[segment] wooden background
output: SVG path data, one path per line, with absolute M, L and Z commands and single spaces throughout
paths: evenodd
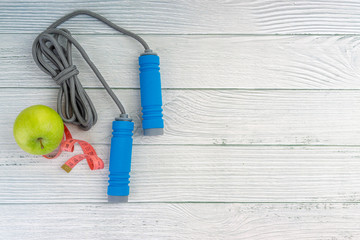
M 91 1 L 69 0 L 23 1 L 0 0 L 0 239 L 197 239 L 330 239 L 360 239 L 360 4 L 357 0 L 337 1 L 276 0 L 208 1 Z M 22 109 L 35 104 L 43 104 L 56 108 L 57 85 L 37 67 L 30 56 L 33 39 L 51 23 L 63 15 L 77 9 L 89 9 L 101 14 L 118 24 L 141 35 L 160 56 L 165 120 L 165 135 L 158 137 L 142 137 L 137 57 L 142 50 L 140 45 L 86 16 L 80 16 L 63 25 L 68 28 L 82 45 L 126 107 L 135 121 L 130 204 L 106 204 L 106 194 L 111 123 L 117 113 L 116 107 L 79 55 L 75 53 L 74 60 L 80 71 L 80 79 L 93 100 L 99 114 L 99 123 L 87 133 L 70 126 L 75 137 L 91 142 L 105 162 L 105 170 L 90 172 L 85 162 L 80 163 L 69 175 L 59 167 L 73 154 L 65 153 L 57 160 L 49 160 L 24 153 L 15 143 L 12 134 L 12 123 Z

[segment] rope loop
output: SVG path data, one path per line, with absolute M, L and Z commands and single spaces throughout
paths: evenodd
M 71 65 L 71 66 L 66 68 L 58 73 L 53 79 L 58 85 L 62 85 L 64 82 L 65 81 L 72 78 L 73 77 L 79 74 L 79 72 L 75 65 Z
M 79 72 L 72 61 L 72 46 L 75 46 L 89 66 L 93 71 L 119 109 L 122 115 L 126 113 L 124 108 L 120 101 L 109 86 L 95 65 L 90 59 L 86 52 L 79 43 L 75 40 L 68 29 L 56 28 L 66 21 L 78 15 L 87 15 L 100 21 L 112 28 L 138 41 L 145 48 L 145 52 L 151 51 L 148 45 L 140 36 L 118 26 L 102 16 L 87 10 L 79 10 L 66 15 L 52 24 L 34 40 L 32 54 L 35 62 L 41 70 L 50 75 L 53 79 L 60 87 L 57 102 L 57 110 L 64 122 L 71 123 L 78 125 L 84 130 L 89 130 L 97 121 L 97 114 L 94 106 L 90 98 L 83 88 L 77 76 Z

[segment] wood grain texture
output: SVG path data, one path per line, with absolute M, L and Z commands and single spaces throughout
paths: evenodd
M 0 5 L 0 33 L 36 33 L 43 30 L 54 21 L 67 13 L 77 9 L 86 9 L 93 10 L 107 17 L 122 26 L 138 33 L 163 34 L 161 33 L 184 34 L 280 34 L 358 34 L 360 30 L 360 3 L 355 0 L 342 1 L 338 0 L 320 1 L 295 0 L 285 1 L 274 0 L 218 1 L 189 1 L 185 0 L 177 1 L 168 0 L 164 1 L 91 1 L 69 0 L 60 1 L 52 0 L 37 1 L 31 0 L 17 1 L 1 0 Z M 88 33 L 113 33 L 113 31 L 91 19 L 84 17 L 79 17 L 76 22 L 72 21 L 63 26 L 69 26 L 77 32 Z
M 134 144 L 212 144 L 216 145 L 249 144 L 262 145 L 266 144 L 279 145 L 360 145 L 359 127 L 360 113 L 359 91 L 350 90 L 346 91 L 332 90 L 321 91 L 313 90 L 274 90 L 270 91 L 248 90 L 163 90 L 165 130 L 165 135 L 156 137 L 146 137 L 142 135 L 139 90 L 119 89 L 114 91 L 123 102 L 128 112 L 135 122 Z M 1 105 L 2 118 L 0 120 L 0 143 L 16 143 L 8 136 L 12 136 L 12 125 L 16 117 L 22 109 L 35 104 L 45 104 L 56 109 L 57 89 L 2 89 L 0 91 L 0 102 L 5 103 Z M 111 123 L 118 114 L 118 110 L 104 89 L 88 89 L 88 94 L 93 101 L 99 114 L 99 121 L 91 131 L 83 131 L 70 125 L 70 128 L 76 137 L 94 143 L 109 143 L 111 135 Z
M 360 208 L 358 204 L 226 204 L 100 204 L 93 205 L 85 204 L 60 204 L 58 205 L 1 205 L 0 209 L 4 216 L 0 218 L 0 230 L 4 239 L 23 239 L 36 240 L 53 238 L 60 239 L 96 239 L 100 240 L 131 239 L 193 239 L 236 240 L 240 239 L 263 240 L 276 240 L 311 239 L 315 240 L 356 239 L 360 238 Z M 18 217 L 10 217 L 14 215 Z
M 169 146 L 165 145 L 157 146 L 135 145 L 133 151 L 131 181 L 131 193 L 129 198 L 131 202 L 356 202 L 360 202 L 360 149 L 356 147 L 283 147 L 265 146 L 261 147 L 187 146 Z M 108 173 L 109 145 L 94 145 L 96 150 L 105 163 L 104 170 L 90 171 L 84 160 L 68 174 L 60 168 L 63 163 L 74 154 L 65 153 L 58 159 L 50 160 L 24 153 L 14 144 L 2 144 L 0 159 L 0 203 L 63 203 L 86 202 L 107 202 L 106 196 Z M 81 153 L 78 146 L 75 153 Z
M 360 65 L 358 60 L 360 55 L 360 37 L 326 36 L 203 36 L 159 36 L 149 35 L 144 37 L 161 58 L 162 88 L 210 88 L 293 89 L 360 89 Z M 76 39 L 81 43 L 108 82 L 110 86 L 118 88 L 139 88 L 137 58 L 142 50 L 140 45 L 136 42 L 123 36 L 106 36 L 76 35 Z M 55 87 L 56 85 L 49 76 L 42 72 L 34 63 L 31 52 L 32 43 L 36 35 L 25 35 L 20 38 L 18 34 L 0 35 L 2 42 L 0 49 L 0 71 L 7 74 L 0 74 L 0 87 Z M 83 85 L 87 87 L 102 87 L 90 69 L 76 51 L 74 51 L 74 61 L 80 71 L 80 78 Z
M 136 1 L 24 0 L 20 1 L 0 0 L 0 233 L 1 239 L 97 239 L 101 240 L 122 239 L 254 239 L 318 239 L 322 240 L 360 239 L 360 160 L 360 101 L 359 61 L 360 3 L 354 0 L 340 1 L 273 0 L 215 1 Z M 160 56 L 165 120 L 165 135 L 160 137 L 142 137 L 137 58 L 142 49 L 137 43 L 117 33 L 91 18 L 81 16 L 65 24 L 82 44 L 121 100 L 135 122 L 130 204 L 105 204 L 107 183 L 111 122 L 118 113 L 114 104 L 76 52 L 73 57 L 81 72 L 80 77 L 99 113 L 99 123 L 87 133 L 70 126 L 73 136 L 91 142 L 105 162 L 105 169 L 91 172 L 85 162 L 81 162 L 69 175 L 59 167 L 73 154 L 65 152 L 59 159 L 49 160 L 24 153 L 15 143 L 12 134 L 12 124 L 20 111 L 29 105 L 42 104 L 55 108 L 57 91 L 53 82 L 35 66 L 31 54 L 32 40 L 53 21 L 76 9 L 89 9 L 101 14 L 120 25 L 142 35 Z M 75 154 L 80 152 L 77 146 Z
M 144 0 L 136 1 L 118 1 L 114 0 L 106 1 L 93 1 L 65 0 L 61 2 L 54 0 L 37 1 L 29 0 L 18 2 L 3 0 L 0 3 L 0 33 L 36 33 L 42 31 L 53 22 L 64 15 L 78 9 L 85 9 L 92 10 L 107 17 L 115 23 L 129 30 L 139 33 L 154 33 L 158 34 L 167 33 L 183 34 L 194 33 L 216 33 L 237 32 L 240 24 L 242 29 L 249 31 L 256 26 L 250 23 L 251 20 L 249 8 L 249 2 L 241 3 L 221 1 L 174 1 L 148 1 Z M 80 33 L 115 33 L 113 30 L 88 17 L 81 16 L 75 21 L 71 21 L 63 25 L 68 26 Z
M 360 4 L 357 0 L 337 1 L 325 1 L 317 0 L 313 1 L 301 0 L 280 1 L 276 0 L 258 0 L 256 1 L 250 1 L 252 6 L 251 10 L 257 26 L 260 30 L 257 32 L 259 33 L 296 34 L 358 34 L 360 29 L 360 19 L 358 13 L 360 9 Z

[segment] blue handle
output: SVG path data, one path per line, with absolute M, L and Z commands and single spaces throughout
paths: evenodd
M 132 138 L 134 126 L 134 123 L 130 121 L 113 121 L 112 127 L 113 131 L 113 136 L 111 140 L 110 159 L 109 167 L 110 175 L 109 173 L 108 198 L 109 202 L 127 202 L 127 197 L 129 194 L 129 182 L 131 167 L 132 143 L 133 142 Z
M 141 102 L 143 116 L 142 114 L 142 126 L 144 130 L 144 135 L 159 135 L 163 134 L 164 123 L 162 118 L 163 116 L 162 111 L 162 105 L 161 84 L 159 68 L 159 56 L 151 54 L 146 54 L 139 57 L 140 73 L 140 80 Z

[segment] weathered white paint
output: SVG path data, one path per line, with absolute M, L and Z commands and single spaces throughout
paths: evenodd
M 108 1 L 52 0 L 37 1 L 33 0 L 14 1 L 10 0 L 1 0 L 0 5 L 0 33 L 37 33 L 43 30 L 51 23 L 66 13 L 79 9 L 87 9 L 95 11 L 106 16 L 110 19 L 124 27 L 139 33 L 153 33 L 160 34 L 164 33 L 181 34 L 285 34 L 302 34 L 306 33 L 319 34 L 358 34 L 360 30 L 360 6 L 358 1 L 354 0 L 341 1 L 337 0 L 320 1 L 294 0 L 284 1 L 275 0 L 207 1 L 188 1 L 184 0 L 150 1 L 143 0 L 135 1 L 128 0 L 122 1 L 112 0 Z M 78 17 L 77 21 L 71 21 L 63 26 L 70 26 L 78 32 L 87 33 L 114 33 L 114 31 L 87 17 Z
M 337 36 L 226 36 L 180 35 L 173 36 L 165 35 L 146 35 L 144 37 L 152 48 L 159 54 L 161 61 L 162 88 L 213 88 L 300 89 L 360 89 L 360 72 L 359 49 L 360 37 L 354 36 L 349 37 Z M 111 87 L 134 88 L 139 88 L 138 65 L 137 58 L 143 50 L 139 44 L 131 39 L 120 35 L 76 35 L 75 38 L 80 42 L 106 79 Z M 56 87 L 50 76 L 42 72 L 34 63 L 31 52 L 32 43 L 36 36 L 35 34 L 24 35 L 20 39 L 18 34 L 1 34 L 2 42 L 0 46 L 0 72 L 7 72 L 0 76 L 0 87 Z M 79 78 L 85 87 L 103 87 L 96 78 L 93 73 L 76 51 L 74 51 L 74 62 L 80 72 Z
M 270 202 L 360 202 L 360 149 L 356 147 L 280 147 L 268 146 L 258 147 L 250 146 L 246 147 L 236 146 L 195 146 L 135 145 L 133 151 L 130 202 Z M 59 167 L 73 154 L 65 153 L 57 159 L 49 160 L 24 153 L 15 145 L 3 144 L 0 159 L 0 203 L 63 203 L 86 202 L 107 202 L 106 194 L 108 169 L 109 145 L 94 145 L 96 150 L 105 163 L 105 170 L 90 171 L 84 160 L 68 174 Z M 81 153 L 78 146 L 75 153 Z
M 115 92 L 123 102 L 128 112 L 134 120 L 136 128 L 134 142 L 138 144 L 213 144 L 218 145 L 245 144 L 300 145 L 352 145 L 360 143 L 360 101 L 358 101 L 360 94 L 358 90 L 246 90 L 163 90 L 165 129 L 165 135 L 160 137 L 144 137 L 142 133 L 139 90 L 125 89 L 116 89 Z M 26 89 L 2 88 L 0 92 L 0 102 L 7 103 L 2 106 L 2 117 L 0 121 L 0 143 L 15 142 L 11 137 L 12 133 L 11 127 L 17 115 L 22 109 L 35 104 L 44 104 L 56 108 L 57 89 L 42 89 L 30 88 Z M 111 135 L 111 122 L 120 113 L 104 89 L 88 89 L 88 94 L 92 98 L 99 115 L 98 123 L 89 131 L 83 131 L 74 126 L 69 126 L 76 137 L 94 143 L 109 143 Z
M 360 145 L 359 62 L 360 4 L 356 1 L 257 0 L 235 1 L 92 1 L 67 0 L 20 1 L 0 0 L 0 239 L 257 239 L 360 239 L 359 200 Z M 83 161 L 68 175 L 59 166 L 72 154 L 66 153 L 54 161 L 27 155 L 16 146 L 12 136 L 12 124 L 16 116 L 23 108 L 35 104 L 45 104 L 55 108 L 56 91 L 53 81 L 35 66 L 31 56 L 31 45 L 35 36 L 63 14 L 81 8 L 86 8 L 104 15 L 122 26 L 141 34 L 161 56 L 166 134 L 161 137 L 143 137 L 141 131 L 137 57 L 142 48 L 137 44 L 83 15 L 66 24 L 80 41 L 105 77 L 118 95 L 136 122 L 130 204 L 106 205 L 106 185 L 111 121 L 119 113 L 103 89 L 88 89 L 99 113 L 99 122 L 90 132 L 83 132 L 71 126 L 74 136 L 92 142 L 106 165 L 104 170 L 91 172 Z M 100 84 L 75 52 L 75 61 L 81 72 L 80 77 L 85 87 L 99 88 Z
M 359 204 L 306 204 L 302 203 L 296 204 L 220 204 L 207 203 L 197 204 L 191 203 L 173 204 L 145 203 L 143 204 L 64 204 L 34 205 L 30 204 L 24 205 L 0 205 L 1 216 L 0 221 L 0 230 L 3 239 L 27 239 L 31 240 L 46 239 L 67 239 L 71 240 L 80 239 L 114 240 L 121 239 L 127 240 L 138 239 L 176 239 L 180 240 L 187 239 L 197 240 L 201 239 L 228 240 L 249 239 L 254 240 L 271 239 L 282 240 L 305 239 L 313 240 L 340 239 L 360 239 L 360 211 Z

